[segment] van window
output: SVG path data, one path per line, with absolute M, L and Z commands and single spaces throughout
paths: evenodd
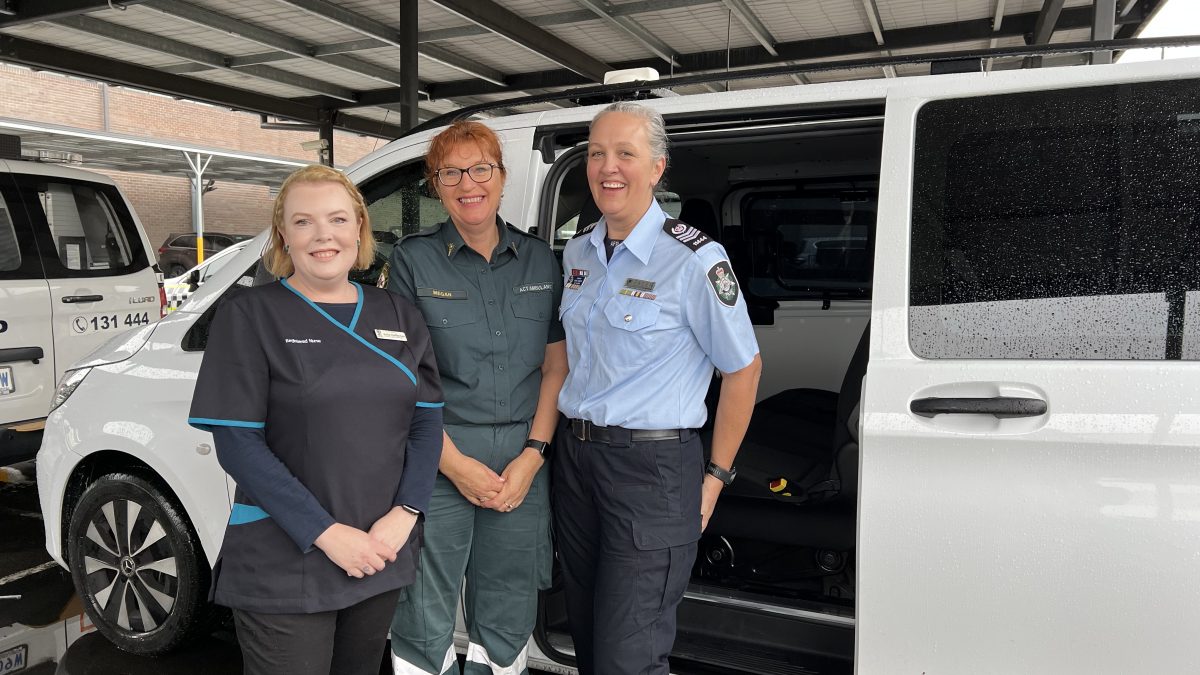
M 1197 273 L 1200 235 L 1200 84 L 1195 80 L 1097 87 L 930 102 L 917 115 L 912 211 L 909 339 L 914 352 L 925 358 L 1143 359 L 1200 359 L 1200 297 Z
M 449 216 L 424 175 L 424 159 L 400 166 L 365 182 L 359 187 L 364 197 L 377 242 L 386 254 L 390 254 L 390 244 L 402 237 L 445 221 Z
M 11 272 L 20 268 L 22 259 L 12 216 L 3 197 L 0 195 L 0 272 Z
M 136 224 L 116 186 L 64 179 L 16 175 L 16 180 L 19 188 L 27 195 L 26 204 L 42 250 L 42 259 L 48 277 L 101 277 L 131 274 L 145 268 L 150 264 Z
M 865 179 L 801 185 L 793 189 L 752 192 L 742 202 L 742 221 L 746 239 L 747 261 L 741 272 L 747 283 L 747 292 L 759 298 L 779 300 L 818 296 L 861 299 L 869 298 L 878 182 L 874 176 Z

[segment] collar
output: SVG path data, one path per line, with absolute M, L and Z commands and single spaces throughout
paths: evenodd
M 651 204 L 647 210 L 624 241 L 624 246 L 644 264 L 648 264 L 656 239 L 667 218 L 666 214 L 656 200 L 652 200 Z M 589 241 L 603 254 L 604 240 L 607 233 L 607 226 L 606 219 L 602 217 L 589 236 Z
M 451 220 L 447 219 L 440 227 L 440 232 L 447 256 L 452 258 L 461 251 L 468 248 L 458 229 Z M 496 248 L 493 252 L 493 260 L 497 254 L 506 249 L 511 251 L 513 255 L 519 257 L 518 238 L 512 236 L 508 225 L 497 214 L 496 224 L 499 234 L 499 239 Z

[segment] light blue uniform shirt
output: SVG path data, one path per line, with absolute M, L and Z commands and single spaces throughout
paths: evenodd
M 636 429 L 699 428 L 708 416 L 703 402 L 715 368 L 730 373 L 748 366 L 759 351 L 746 307 L 723 248 L 692 227 L 675 226 L 673 234 L 663 229 L 667 216 L 655 201 L 607 262 L 604 241 L 607 229 L 603 217 L 592 230 L 568 241 L 563 259 L 565 285 L 559 313 L 566 333 L 570 371 L 559 396 L 559 408 L 567 417 L 588 420 L 595 424 Z

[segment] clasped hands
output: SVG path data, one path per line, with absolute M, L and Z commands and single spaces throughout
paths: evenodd
M 502 512 L 509 512 L 519 507 L 525 498 L 536 474 L 545 461 L 537 450 L 526 447 L 522 453 L 512 460 L 501 474 L 497 474 L 484 463 L 462 454 L 452 467 L 444 467 L 443 472 L 467 500 L 478 507 L 496 510 Z
M 383 570 L 387 564 L 395 561 L 398 552 L 408 540 L 417 521 L 417 516 L 398 505 L 378 520 L 365 532 L 357 528 L 339 523 L 330 526 L 314 541 L 314 545 L 325 553 L 329 559 L 354 578 L 362 578 Z

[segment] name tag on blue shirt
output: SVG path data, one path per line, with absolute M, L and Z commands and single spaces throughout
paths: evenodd
M 404 332 L 379 329 L 375 329 L 375 334 L 378 339 L 398 341 L 407 341 L 407 337 Z

